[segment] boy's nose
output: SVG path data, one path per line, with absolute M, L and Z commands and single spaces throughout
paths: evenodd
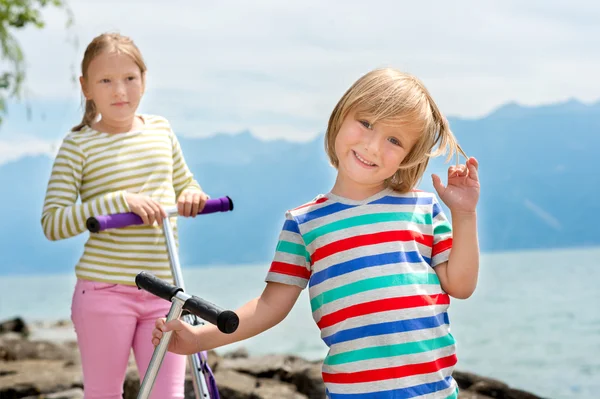
M 377 155 L 379 154 L 380 144 L 378 137 L 376 135 L 372 135 L 366 139 L 364 143 L 365 149 L 368 153 L 373 155 Z

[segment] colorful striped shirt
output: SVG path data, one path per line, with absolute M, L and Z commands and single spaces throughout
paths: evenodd
M 387 189 L 363 201 L 354 201 L 331 194 L 319 195 L 314 201 L 287 212 L 286 218 L 266 281 L 297 285 L 308 290 L 313 317 L 329 350 L 323 364 L 322 374 L 329 399 L 457 398 L 458 388 L 451 375 L 457 360 L 455 353 L 455 340 L 450 332 L 448 315 L 449 297 L 442 289 L 434 268 L 448 259 L 452 243 L 451 226 L 434 194 L 418 191 L 402 194 Z
M 167 120 L 160 116 L 143 115 L 144 127 L 140 130 L 117 134 L 112 134 L 96 131 L 87 126 L 76 132 L 70 132 L 63 140 L 53 165 L 46 192 L 41 222 L 45 236 L 51 240 L 66 239 L 87 232 L 86 221 L 89 217 L 106 214 L 130 212 L 125 196 L 126 192 L 148 195 L 164 206 L 172 206 L 184 190 L 201 190 L 187 166 L 178 141 Z M 135 285 L 135 276 L 142 271 L 147 271 L 172 282 L 172 276 L 162 228 L 155 224 L 152 226 L 134 226 L 118 229 L 112 229 L 90 234 L 75 270 L 77 278 L 130 285 Z M 172 221 L 176 241 L 177 237 L 176 217 Z

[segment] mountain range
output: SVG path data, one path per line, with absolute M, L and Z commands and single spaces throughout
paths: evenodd
M 510 103 L 479 119 L 449 118 L 450 124 L 466 153 L 479 159 L 482 189 L 479 210 L 479 236 L 483 252 L 592 246 L 600 245 L 600 236 L 595 229 L 595 217 L 600 211 L 600 176 L 597 171 L 600 143 L 600 102 L 589 104 L 571 100 L 563 103 L 530 107 Z M 194 138 L 178 133 L 187 163 L 203 187 L 212 197 L 229 195 L 235 203 L 235 211 L 180 220 L 181 260 L 184 267 L 220 264 L 268 263 L 273 253 L 286 210 L 311 200 L 316 194 L 330 190 L 336 171 L 329 165 L 324 151 L 322 134 L 307 142 L 293 142 L 282 140 L 262 141 L 246 131 L 235 134 L 219 134 L 206 138 Z M 52 160 L 48 155 L 24 156 L 0 166 L 0 207 L 3 211 L 0 232 L 0 274 L 62 273 L 71 271 L 80 254 L 85 235 L 57 242 L 48 242 L 42 232 L 40 222 L 41 209 Z M 431 162 L 419 188 L 433 191 L 430 174 L 434 172 L 444 177 L 447 166 L 443 157 Z

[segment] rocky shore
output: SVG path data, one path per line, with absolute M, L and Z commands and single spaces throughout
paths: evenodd
M 83 399 L 82 380 L 77 344 L 71 341 L 63 342 L 31 338 L 32 327 L 19 318 L 0 322 L 0 399 Z M 219 357 L 215 352 L 209 352 L 209 364 L 214 372 L 222 399 L 325 399 L 324 388 L 321 379 L 321 362 L 312 362 L 290 355 L 249 356 L 244 350 L 240 350 Z M 503 382 L 469 373 L 457 371 L 453 374 L 461 389 L 459 399 L 542 399 L 534 394 L 511 388 Z M 136 399 L 140 383 L 132 356 L 124 384 L 124 399 Z M 191 378 L 188 374 L 186 381 L 186 398 L 194 399 Z M 44 326 L 40 328 L 72 328 L 68 322 L 62 322 L 51 326 Z

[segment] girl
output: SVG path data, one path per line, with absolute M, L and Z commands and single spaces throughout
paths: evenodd
M 163 317 L 157 320 L 152 341 L 157 346 L 165 331 L 174 331 L 169 346 L 171 352 L 183 354 L 214 348 L 254 336 L 278 324 L 290 311 L 302 290 L 308 286 L 312 315 L 329 350 L 321 373 L 330 399 L 362 398 L 388 399 L 397 398 L 457 398 L 459 388 L 451 376 L 457 359 L 447 313 L 450 297 L 467 298 L 475 291 L 479 265 L 479 253 L 476 223 L 476 207 L 479 197 L 478 162 L 472 157 L 463 165 L 449 167 L 447 187 L 436 174 L 432 176 L 435 189 L 452 214 L 451 226 L 435 195 L 414 189 L 426 169 L 429 159 L 450 147 L 450 155 L 458 151 L 465 155 L 427 90 L 417 78 L 391 69 L 379 69 L 362 76 L 345 94 L 331 114 L 325 140 L 327 154 L 339 173 L 330 192 L 319 195 L 312 201 L 287 212 L 274 258 L 266 277 L 267 284 L 262 295 L 236 310 L 240 320 L 238 331 L 230 335 L 222 334 L 212 325 L 192 327 L 176 319 L 166 324 Z
M 134 212 L 144 220 L 144 225 L 103 232 L 91 235 L 75 268 L 77 280 L 72 300 L 72 318 L 81 355 L 85 398 L 122 398 L 123 383 L 132 347 L 140 375 L 144 375 L 154 349 L 148 340 L 156 318 L 167 314 L 170 304 L 135 287 L 135 276 L 143 270 L 152 271 L 159 277 L 172 281 L 166 246 L 160 225 L 165 214 L 162 207 L 177 204 L 181 216 L 195 216 L 203 208 L 207 198 L 186 165 L 179 143 L 167 120 L 159 116 L 137 114 L 137 109 L 146 86 L 146 67 L 138 48 L 129 38 L 116 34 L 101 34 L 88 45 L 82 63 L 81 87 L 86 100 L 85 113 L 81 122 L 64 139 L 54 162 L 46 193 L 41 221 L 45 236 L 51 240 L 65 239 L 86 232 L 86 221 L 89 216 L 112 213 Z M 158 376 L 153 394 L 155 398 L 184 398 L 185 356 L 168 354 Z

